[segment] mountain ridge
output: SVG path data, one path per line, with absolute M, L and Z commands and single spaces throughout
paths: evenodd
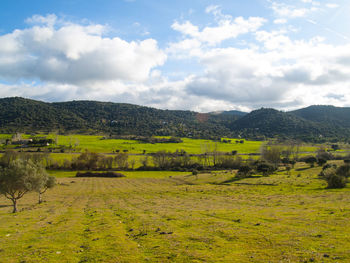
M 346 140 L 350 135 L 350 108 L 325 105 L 315 105 L 293 111 L 285 112 L 270 108 L 261 108 L 248 113 L 233 110 L 229 111 L 202 113 L 184 110 L 164 110 L 143 106 L 125 103 L 104 102 L 88 100 L 84 100 L 61 102 L 45 102 L 18 97 L 0 98 L 0 132 L 34 132 L 38 131 L 66 133 L 83 133 L 88 134 L 107 133 L 112 135 L 175 136 L 182 137 L 203 138 L 236 137 L 240 136 L 253 139 L 279 138 L 284 139 L 300 139 L 308 141 L 333 140 Z

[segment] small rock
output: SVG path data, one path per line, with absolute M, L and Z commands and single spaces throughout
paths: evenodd
M 6 234 L 6 238 L 7 237 L 11 236 L 11 234 Z
M 61 251 L 56 251 L 56 254 L 61 254 Z
M 323 257 L 328 258 L 331 256 L 328 254 L 324 254 Z

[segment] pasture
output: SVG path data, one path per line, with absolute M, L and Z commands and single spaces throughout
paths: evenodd
M 81 150 L 87 149 L 91 151 L 102 153 L 111 153 L 117 150 L 122 151 L 126 150 L 130 153 L 140 154 L 144 152 L 151 153 L 164 150 L 174 152 L 177 150 L 183 150 L 191 154 L 200 154 L 206 152 L 204 151 L 212 150 L 216 147 L 217 151 L 230 152 L 235 150 L 241 153 L 252 153 L 259 152 L 262 142 L 254 141 L 244 141 L 244 143 L 235 143 L 233 138 L 233 143 L 214 142 L 210 140 L 196 139 L 182 138 L 183 142 L 181 143 L 155 143 L 153 144 L 140 142 L 136 140 L 112 139 L 103 139 L 103 136 L 79 135 L 73 135 L 69 136 L 59 135 L 57 138 L 57 144 L 67 146 L 72 145 Z
M 194 176 L 188 173 L 168 172 L 128 172 L 126 178 L 72 178 L 74 172 L 51 172 L 58 177 L 59 184 L 44 195 L 45 202 L 40 205 L 35 204 L 37 196 L 33 194 L 26 195 L 19 203 L 20 212 L 12 215 L 9 201 L 0 196 L 0 262 L 7 262 L 350 262 L 350 188 L 335 190 L 325 189 L 325 182 L 317 178 L 320 168 L 310 168 L 299 162 L 289 176 L 282 170 L 268 177 L 257 176 L 235 181 L 234 171 L 225 171 Z

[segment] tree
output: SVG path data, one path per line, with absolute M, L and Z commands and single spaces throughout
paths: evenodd
M 239 178 L 245 178 L 249 176 L 252 172 L 253 168 L 247 164 L 248 165 L 242 165 L 239 169 L 236 175 L 238 179 Z
M 37 176 L 38 171 L 38 167 L 31 161 L 25 161 L 21 159 L 17 159 L 10 163 L 9 163 L 8 167 L 5 167 L 0 170 L 0 193 L 4 195 L 8 199 L 12 201 L 13 207 L 13 213 L 17 213 L 17 201 L 24 196 L 27 192 L 34 190 L 34 186 L 36 181 L 35 177 Z
M 262 173 L 265 177 L 266 176 L 273 173 L 276 169 L 276 168 L 277 167 L 272 164 L 264 162 L 262 162 L 258 164 L 256 168 L 257 171 Z
M 322 178 L 326 180 L 328 184 L 327 188 L 342 188 L 346 187 L 347 179 L 349 175 L 349 167 L 345 166 L 342 166 L 336 169 L 335 167 L 331 166 L 324 166 L 324 168 L 319 175 Z
M 282 153 L 281 147 L 277 146 L 271 146 L 269 147 L 265 146 L 262 148 L 261 157 L 261 158 L 267 162 L 272 164 L 276 167 L 278 166 L 281 161 L 281 151 Z
M 327 187 L 328 188 L 342 188 L 346 187 L 346 183 L 347 181 L 345 177 L 335 174 L 333 174 L 326 179 L 328 184 Z
M 98 163 L 102 156 L 100 154 L 86 150 L 81 154 L 79 156 L 73 164 L 72 163 L 73 168 L 82 169 L 94 170 L 97 169 Z
M 327 160 L 323 158 L 319 157 L 321 158 L 318 158 L 317 162 L 319 166 L 322 166 L 327 163 Z
M 317 158 L 313 156 L 309 156 L 305 158 L 305 163 L 310 164 L 310 167 L 314 167 L 314 163 L 315 163 L 317 162 Z
M 38 193 L 38 204 L 41 204 L 42 202 L 42 196 L 49 188 L 53 188 L 55 186 L 56 182 L 56 178 L 47 174 L 47 173 L 43 167 L 37 166 L 37 172 L 34 178 L 33 189 L 35 191 Z

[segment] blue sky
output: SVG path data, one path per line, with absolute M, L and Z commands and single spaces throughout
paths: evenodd
M 35 0 L 20 0 L 16 1 L 2 0 L 0 12 L 0 97 L 19 96 L 48 101 L 64 101 L 76 99 L 85 99 L 131 103 L 169 109 L 189 109 L 203 112 L 228 109 L 249 110 L 260 107 L 273 107 L 285 110 L 297 108 L 313 104 L 331 104 L 341 106 L 350 106 L 350 43 L 349 1 L 341 0 L 286 0 L 218 1 L 196 0 L 189 1 L 121 0 L 70 0 L 51 1 Z

